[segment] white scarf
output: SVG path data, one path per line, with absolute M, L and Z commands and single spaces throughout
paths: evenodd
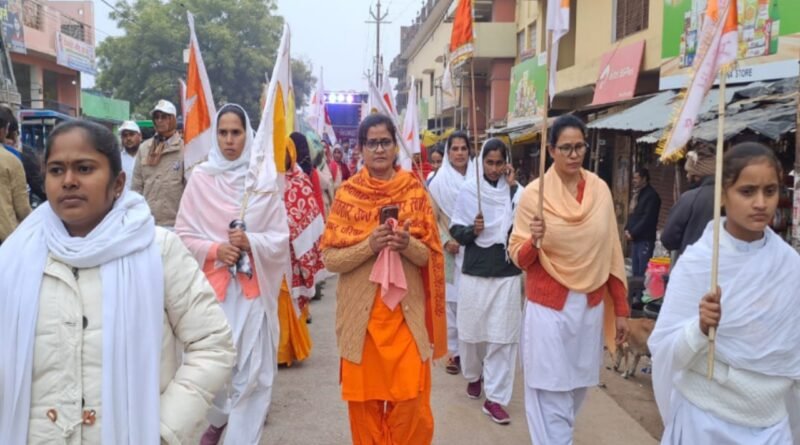
M 470 160 L 467 166 L 467 174 L 463 175 L 452 166 L 449 160 L 449 146 L 445 148 L 445 153 L 442 165 L 433 177 L 429 186 L 429 190 L 437 205 L 447 217 L 448 219 L 452 219 L 455 212 L 456 203 L 459 192 L 466 179 L 471 176 L 468 174 L 475 168 Z M 474 171 L 473 176 L 474 181 Z
M 489 183 L 484 176 L 483 161 L 483 155 L 486 142 L 474 162 L 478 162 L 478 172 L 481 182 L 481 208 L 484 219 L 484 229 L 474 243 L 483 248 L 488 248 L 496 244 L 507 246 L 508 237 L 514 218 L 514 210 L 519 200 L 520 192 L 518 187 L 512 199 L 509 185 L 506 180 L 505 176 L 501 176 L 496 187 Z M 478 197 L 475 173 L 467 175 L 458 195 L 451 225 L 472 226 L 478 213 Z
M 768 227 L 762 244 L 741 242 L 723 230 L 720 239 L 719 285 L 722 291 L 722 316 L 716 339 L 716 359 L 737 369 L 796 380 L 800 379 L 800 331 L 796 325 L 800 315 L 800 256 Z M 653 356 L 653 384 L 657 403 L 663 419 L 671 419 L 670 401 L 675 379 L 684 371 L 673 364 L 674 351 L 676 339 L 681 336 L 687 323 L 699 324 L 699 302 L 708 291 L 712 256 L 713 220 L 699 241 L 687 249 L 671 274 L 668 287 L 655 329 L 648 342 Z
M 223 175 L 221 177 L 230 182 L 241 182 L 242 186 L 236 187 L 242 189 L 242 195 L 244 192 L 244 181 L 250 161 L 254 139 L 254 133 L 252 129 L 250 120 L 248 115 L 242 107 L 236 104 L 227 104 L 239 108 L 245 116 L 246 124 L 245 128 L 246 138 L 245 146 L 240 157 L 232 161 L 225 158 L 220 149 L 217 136 L 218 123 L 221 115 L 222 109 L 219 110 L 212 123 L 212 146 L 208 156 L 208 160 L 196 168 L 213 176 Z
M 155 222 L 143 197 L 127 190 L 99 225 L 84 238 L 71 237 L 48 203 L 43 204 L 24 221 L 0 249 L 0 358 L 0 444 L 26 444 L 30 416 L 35 330 L 37 324 L 39 298 L 44 271 L 48 256 L 71 267 L 82 269 L 100 267 L 103 293 L 102 306 L 103 315 L 102 380 L 102 443 L 109 445 L 125 445 L 159 443 L 160 436 L 160 367 L 164 302 L 164 286 L 163 267 L 159 249 L 155 241 Z

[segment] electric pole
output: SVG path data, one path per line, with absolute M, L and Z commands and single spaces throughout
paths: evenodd
M 380 87 L 381 77 L 381 64 L 380 35 L 381 24 L 389 24 L 392 22 L 385 21 L 388 15 L 388 9 L 382 16 L 381 11 L 381 1 L 377 0 L 376 11 L 375 13 L 370 6 L 370 15 L 373 20 L 364 22 L 370 24 L 376 24 L 377 31 L 376 34 L 376 41 L 375 72 L 376 86 Z

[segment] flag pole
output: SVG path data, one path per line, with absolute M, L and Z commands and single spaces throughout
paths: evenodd
M 474 58 L 470 58 L 471 96 L 472 119 L 473 125 L 472 131 L 473 131 L 474 148 L 478 154 L 476 157 L 475 163 L 478 206 L 478 213 L 482 216 L 481 193 L 481 182 L 479 164 L 482 160 L 476 158 L 480 155 L 478 148 L 477 119 L 477 115 L 475 85 Z
M 724 127 L 726 102 L 725 95 L 727 76 L 730 67 L 725 66 L 720 71 L 720 84 L 718 98 L 718 124 L 716 154 L 714 201 L 713 241 L 712 256 L 711 287 L 711 293 L 716 292 L 718 285 L 719 255 L 719 244 L 721 228 L 721 203 L 724 145 Z M 708 334 L 708 352 L 707 375 L 709 380 L 713 379 L 715 364 L 715 351 L 716 327 L 710 327 Z
M 539 185 L 538 208 L 538 214 L 540 218 L 544 219 L 544 179 L 547 154 L 549 117 L 550 89 L 550 65 L 552 62 L 551 54 L 552 50 L 553 30 L 549 30 L 547 34 L 546 55 L 547 59 L 545 81 L 544 104 L 543 111 L 544 117 L 543 126 L 541 134 L 540 147 L 539 172 Z M 536 239 L 536 247 L 541 249 L 541 239 Z

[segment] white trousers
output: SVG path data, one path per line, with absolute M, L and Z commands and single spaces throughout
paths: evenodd
M 224 443 L 235 445 L 256 445 L 260 443 L 265 421 L 270 407 L 274 378 L 277 371 L 277 353 L 262 301 L 258 299 L 247 300 L 235 292 L 239 290 L 236 280 L 231 280 L 232 284 L 228 295 L 221 305 L 231 324 L 234 335 L 234 342 L 239 355 L 233 371 L 233 378 L 229 385 L 216 395 L 207 418 L 211 424 L 218 427 L 227 424 Z
M 448 352 L 453 356 L 459 356 L 459 346 L 457 322 L 457 302 L 453 301 L 448 301 L 446 304 L 448 346 Z
M 575 420 L 578 412 L 587 394 L 587 388 L 580 388 L 569 391 L 550 391 L 532 388 L 525 384 L 525 401 L 526 413 L 531 440 L 533 445 L 572 445 Z
M 478 343 L 469 343 L 461 341 L 459 347 L 462 374 L 468 382 L 475 382 L 483 376 L 484 382 L 484 390 L 489 401 L 505 406 L 509 405 L 513 390 L 518 350 L 518 345 L 513 343 L 509 344 L 501 344 L 484 342 Z

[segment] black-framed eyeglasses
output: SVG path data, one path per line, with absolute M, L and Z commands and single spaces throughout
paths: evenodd
M 371 139 L 367 140 L 365 146 L 368 150 L 372 152 L 377 151 L 380 146 L 385 150 L 388 150 L 394 147 L 395 143 L 392 139 L 388 138 L 384 138 L 382 139 Z
M 579 142 L 572 144 L 562 144 L 555 147 L 560 151 L 560 153 L 567 157 L 571 156 L 573 152 L 579 155 L 583 155 L 590 148 L 590 144 L 586 142 Z

